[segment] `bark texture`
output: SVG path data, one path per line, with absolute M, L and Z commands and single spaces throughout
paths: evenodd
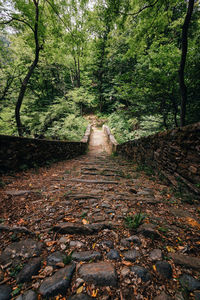
M 186 60 L 188 45 L 188 30 L 191 19 L 194 6 L 194 0 L 189 0 L 189 2 L 186 16 L 184 22 L 182 30 L 182 49 L 180 65 L 179 70 L 179 82 L 181 97 L 181 116 L 180 125 L 181 127 L 185 125 L 186 110 L 187 100 L 187 89 L 184 78 L 184 73 Z

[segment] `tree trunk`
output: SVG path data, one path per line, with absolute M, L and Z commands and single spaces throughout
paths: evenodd
M 80 61 L 78 56 L 78 64 L 77 77 L 77 87 L 81 88 L 80 87 L 81 85 L 80 76 Z
M 186 16 L 184 22 L 182 30 L 182 49 L 180 65 L 178 73 L 179 73 L 179 84 L 181 96 L 181 106 L 180 123 L 180 127 L 185 126 L 186 109 L 187 101 L 187 88 L 185 84 L 184 76 L 184 72 L 186 60 L 188 45 L 188 30 L 192 14 L 194 5 L 194 0 L 189 0 L 189 2 Z
M 80 66 L 79 57 L 76 61 L 76 57 L 74 57 L 75 74 L 75 79 L 76 83 L 75 85 L 78 89 L 80 86 Z
M 34 70 L 37 65 L 39 58 L 39 53 L 41 49 L 39 45 L 38 36 L 38 30 L 39 10 L 39 6 L 38 8 L 39 1 L 33 0 L 35 7 L 35 24 L 34 29 L 35 49 L 35 57 L 33 62 L 29 68 L 28 72 L 22 82 L 18 98 L 15 109 L 15 117 L 17 125 L 17 128 L 19 136 L 23 136 L 24 129 L 22 123 L 21 124 L 20 111 L 23 100 L 27 87 L 27 85 L 32 74 Z

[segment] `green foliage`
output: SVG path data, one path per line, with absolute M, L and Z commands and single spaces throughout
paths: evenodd
M 16 277 L 21 270 L 22 270 L 23 266 L 22 264 L 17 264 L 17 265 L 11 268 L 9 272 L 11 277 Z
M 161 130 L 173 128 L 179 124 L 180 104 L 180 98 L 178 78 L 178 71 L 180 60 L 181 31 L 185 15 L 187 3 L 179 0 L 169 1 L 157 1 L 147 9 L 143 9 L 147 4 L 146 0 L 124 1 L 99 0 L 91 2 L 87 0 L 79 0 L 55 2 L 40 0 L 39 5 L 40 12 L 39 27 L 39 43 L 43 48 L 40 53 L 40 60 L 29 81 L 21 111 L 22 122 L 26 127 L 27 136 L 80 140 L 86 126 L 86 122 L 82 117 L 83 113 L 100 112 L 107 116 L 108 124 L 119 143 L 151 134 Z M 21 83 L 34 57 L 35 45 L 32 29 L 35 20 L 34 13 L 34 3 L 23 0 L 13 0 L 9 8 L 4 0 L 0 0 L 0 6 L 4 12 L 2 16 L 20 18 L 20 22 L 14 21 L 6 25 L 1 24 L 0 39 L 0 99 L 1 103 L 0 114 L 0 134 L 13 135 L 17 134 L 15 122 L 15 107 Z M 185 81 L 188 88 L 188 99 L 186 120 L 188 124 L 200 120 L 200 103 L 199 99 L 200 89 L 200 56 L 199 51 L 200 13 L 196 1 L 189 32 L 189 38 L 187 62 L 185 70 Z M 8 30 L 7 26 L 11 26 L 12 30 Z
M 15 233 L 14 232 L 11 236 L 11 241 L 14 242 L 19 241 L 18 235 Z
M 130 229 L 137 229 L 143 222 L 145 218 L 145 215 L 141 213 L 141 210 L 140 212 L 136 214 L 133 216 L 129 215 L 125 217 L 124 222 L 125 222 L 125 226 Z
M 83 218 L 87 217 L 87 212 L 83 212 L 81 215 L 81 218 Z
M 137 121 L 136 119 L 130 118 L 129 117 L 127 114 L 122 111 L 118 111 L 120 112 L 115 112 L 108 116 L 108 125 L 119 144 L 120 143 L 133 139 L 134 139 L 134 134 L 133 129 L 134 131 L 134 126 L 136 125 Z
M 66 255 L 64 259 L 63 258 L 63 263 L 66 265 L 70 264 L 72 260 L 72 252 L 70 255 Z
M 72 90 L 70 90 L 67 94 L 67 98 L 68 98 L 70 102 L 77 104 L 80 109 L 80 114 L 82 115 L 84 111 L 91 108 L 95 106 L 94 101 L 94 96 L 85 89 L 86 88 L 81 87 L 80 88 L 76 88 Z
M 22 288 L 22 284 L 19 284 L 18 287 L 17 287 L 12 291 L 12 295 L 13 297 L 19 294 Z

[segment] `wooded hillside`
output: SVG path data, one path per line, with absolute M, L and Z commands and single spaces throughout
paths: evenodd
M 50 0 L 18 0 L 8 1 L 0 0 L 1 13 L 0 52 L 0 77 L 1 81 L 0 90 L 0 134 L 32 136 L 72 140 L 80 140 L 87 126 L 87 121 L 83 118 L 84 114 L 95 113 L 105 119 L 119 142 L 125 141 L 143 136 L 162 130 L 193 123 L 200 120 L 200 55 L 199 51 L 200 31 L 200 12 L 199 1 L 170 0 L 100 0 L 96 1 L 88 0 L 68 0 L 64 1 Z

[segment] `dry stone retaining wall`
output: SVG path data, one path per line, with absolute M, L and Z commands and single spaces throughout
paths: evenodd
M 170 181 L 175 184 L 177 178 L 181 179 L 186 185 L 195 192 L 199 194 L 200 174 L 200 122 L 185 127 L 158 133 L 157 134 L 124 143 L 117 146 L 117 153 L 135 161 L 148 164 L 160 171 L 167 176 Z
M 103 130 L 106 136 L 107 136 L 108 142 L 111 148 L 112 152 L 116 152 L 116 148 L 118 144 L 113 135 L 112 135 L 109 127 L 105 125 L 103 125 Z
M 86 152 L 90 134 L 90 127 L 88 126 L 86 133 L 81 142 L 56 141 L 36 139 L 26 138 L 11 136 L 0 135 L 0 173 L 6 172 L 12 170 L 12 171 L 22 169 L 25 167 L 32 167 L 36 165 L 40 165 L 44 164 L 49 161 L 56 160 L 64 160 L 73 158 Z

